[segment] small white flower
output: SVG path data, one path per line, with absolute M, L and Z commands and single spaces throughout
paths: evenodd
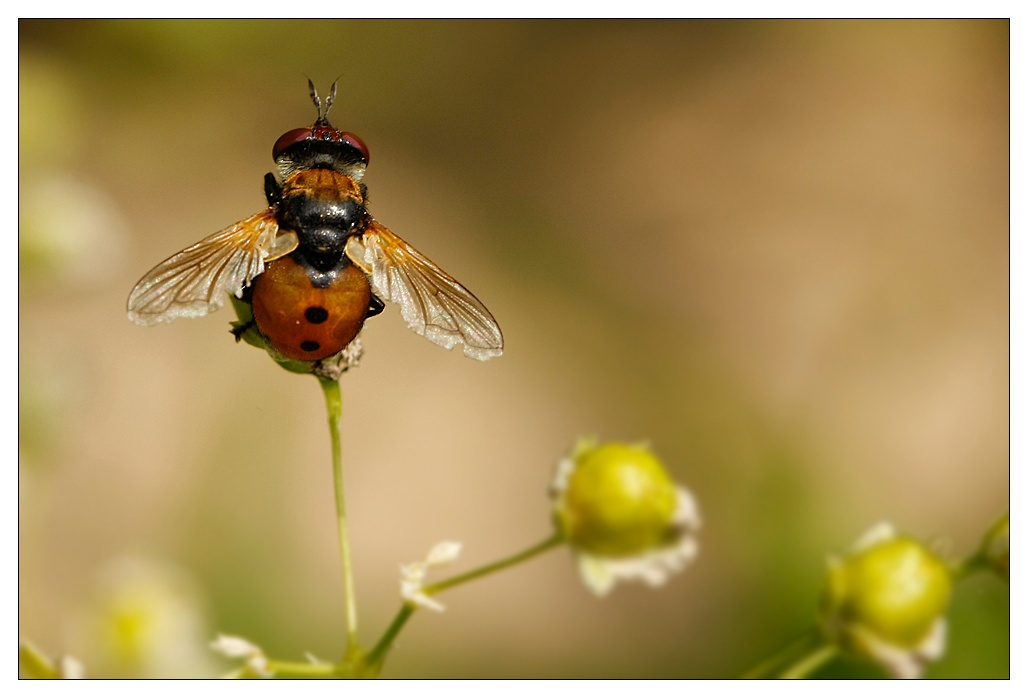
M 337 381 L 347 370 L 358 366 L 363 355 L 363 346 L 361 336 L 358 335 L 340 352 L 317 363 L 313 370 L 315 375 Z
M 244 659 L 247 667 L 257 675 L 266 677 L 272 675 L 268 668 L 268 659 L 261 648 L 245 639 L 235 636 L 219 634 L 216 640 L 210 644 L 211 648 L 228 658 L 237 659 Z
M 58 677 L 62 679 L 85 679 L 85 674 L 84 664 L 70 655 L 63 655 L 57 659 L 57 669 Z
M 446 610 L 443 605 L 423 591 L 424 581 L 429 569 L 433 567 L 443 566 L 457 559 L 461 550 L 461 543 L 447 541 L 435 545 L 429 552 L 425 560 L 400 566 L 401 578 L 400 582 L 401 596 L 405 601 L 419 608 L 426 608 L 439 612 Z
M 593 440 L 582 439 L 578 442 L 570 454 L 559 462 L 550 492 L 554 502 L 555 521 L 576 555 L 578 568 L 587 587 L 599 596 L 607 594 L 619 580 L 640 580 L 652 586 L 662 585 L 675 573 L 684 569 L 699 553 L 695 534 L 701 525 L 697 502 L 688 490 L 675 484 L 647 445 L 599 444 Z
M 187 571 L 165 561 L 134 557 L 125 557 L 110 561 L 97 572 L 91 597 L 74 618 L 72 629 L 78 643 L 90 643 L 89 667 L 90 675 L 157 676 L 171 678 L 213 673 L 216 669 L 213 658 L 203 647 L 211 634 L 203 589 Z

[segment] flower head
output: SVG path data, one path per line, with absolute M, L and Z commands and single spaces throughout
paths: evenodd
M 217 652 L 230 659 L 244 659 L 246 668 L 253 675 L 261 677 L 268 677 L 272 675 L 268 667 L 268 660 L 263 650 L 258 646 L 243 638 L 223 634 L 219 634 L 215 641 L 210 643 L 210 647 Z
M 89 649 L 85 658 L 92 674 L 122 677 L 145 676 L 174 677 L 195 675 L 214 669 L 209 656 L 202 649 L 202 643 L 209 634 L 209 623 L 203 591 L 189 572 L 165 561 L 134 557 L 123 557 L 106 564 L 97 575 L 94 591 L 88 603 L 76 614 L 72 630 L 81 645 Z
M 442 604 L 423 591 L 424 581 L 430 568 L 445 565 L 453 561 L 459 556 L 461 549 L 461 543 L 447 541 L 435 545 L 424 560 L 401 566 L 401 597 L 408 603 L 420 608 L 427 608 L 441 613 L 445 608 Z
M 654 587 L 665 583 L 671 573 L 682 570 L 697 554 L 698 546 L 694 536 L 700 525 L 697 505 L 691 493 L 673 482 L 662 464 L 647 446 L 612 443 L 600 445 L 593 440 L 582 439 L 578 442 L 570 454 L 560 461 L 551 491 L 556 525 L 574 550 L 584 582 L 597 595 L 607 594 L 618 580 L 640 579 Z
M 889 524 L 881 524 L 867 533 L 845 557 L 829 559 L 827 584 L 822 611 L 822 628 L 827 637 L 840 648 L 878 663 L 890 674 L 899 678 L 918 678 L 928 662 L 940 658 L 945 649 L 946 621 L 944 615 L 948 606 L 952 585 L 952 575 L 946 564 L 935 554 L 918 541 L 908 536 L 897 534 Z

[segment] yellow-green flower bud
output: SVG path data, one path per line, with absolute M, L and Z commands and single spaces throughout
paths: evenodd
M 577 455 L 576 466 L 569 478 L 563 500 L 555 511 L 559 526 L 573 546 L 609 557 L 621 557 L 637 554 L 665 541 L 669 535 L 677 502 L 675 487 L 663 466 L 653 454 L 643 447 L 612 443 L 585 449 Z
M 890 527 L 880 527 L 864 538 L 849 555 L 829 561 L 827 584 L 823 606 L 823 625 L 826 635 L 842 648 L 880 663 L 894 676 L 917 677 L 925 663 L 940 656 L 944 648 L 945 614 L 951 596 L 952 578 L 949 568 L 940 558 L 918 541 L 908 536 L 895 534 Z
M 693 534 L 700 524 L 695 502 L 690 493 L 673 482 L 662 463 L 646 446 L 611 443 L 600 445 L 590 440 L 580 440 L 569 456 L 561 461 L 552 490 L 556 525 L 579 557 L 579 566 L 588 585 L 598 594 L 606 594 L 618 578 L 641 578 L 654 585 L 663 583 L 671 572 L 679 570 L 696 555 L 697 546 Z
M 996 522 L 985 535 L 979 553 L 980 559 L 987 563 L 991 569 L 1009 583 L 1009 512 Z

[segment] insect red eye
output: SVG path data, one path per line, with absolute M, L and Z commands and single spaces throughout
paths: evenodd
M 307 128 L 299 128 L 287 132 L 278 138 L 273 148 L 273 158 L 276 159 L 289 147 L 297 143 L 307 140 L 311 135 L 311 129 Z
M 361 138 L 354 134 L 347 132 L 342 132 L 342 140 L 359 151 L 363 158 L 365 164 L 370 163 L 370 157 L 368 148 Z

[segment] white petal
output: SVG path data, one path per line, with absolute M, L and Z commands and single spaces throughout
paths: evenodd
M 260 676 L 270 676 L 268 669 L 268 661 L 262 649 L 256 645 L 242 638 L 220 634 L 217 639 L 210 646 L 215 650 L 230 658 L 244 658 L 249 669 Z
M 262 653 L 248 657 L 246 664 L 251 670 L 260 676 L 270 676 L 271 674 L 268 669 L 268 660 Z
M 401 595 L 405 597 L 418 593 L 423 584 L 427 569 L 423 561 L 400 566 L 401 578 Z
M 926 637 L 915 650 L 919 657 L 926 662 L 940 659 L 945 652 L 947 637 L 947 623 L 945 618 L 938 618 Z
M 253 654 L 263 652 L 260 648 L 247 640 L 234 636 L 219 634 L 216 640 L 210 643 L 211 648 L 229 658 L 236 658 L 247 657 Z
M 440 612 L 446 609 L 443 605 L 422 591 L 425 574 L 427 570 L 426 564 L 420 562 L 401 566 L 401 576 L 400 593 L 403 600 L 419 608 L 426 608 Z
M 607 595 L 615 585 L 615 577 L 606 560 L 582 553 L 578 553 L 577 560 L 580 574 L 584 583 L 595 594 L 601 597 Z
M 458 542 L 444 541 L 433 546 L 424 561 L 416 562 L 401 566 L 400 595 L 405 601 L 419 608 L 426 608 L 439 612 L 446 610 L 442 604 L 422 591 L 427 573 L 429 568 L 445 565 L 458 558 L 463 544 Z
M 575 460 L 571 457 L 565 457 L 559 459 L 554 477 L 549 489 L 549 492 L 552 499 L 557 500 L 567 488 L 568 481 L 575 468 Z
M 549 489 L 550 497 L 556 500 L 566 489 L 569 478 L 574 471 L 581 456 L 585 453 L 597 447 L 598 441 L 597 437 L 579 437 L 569 453 L 558 460 L 556 471 Z
M 882 640 L 875 634 L 861 626 L 850 628 L 849 632 L 859 648 L 882 666 L 885 671 L 895 678 L 906 679 L 920 678 L 928 662 L 940 658 L 945 650 L 946 626 L 945 619 L 939 618 L 920 645 L 914 648 L 901 647 Z
M 85 671 L 84 666 L 80 661 L 69 655 L 62 655 L 57 662 L 57 666 L 58 676 L 62 679 L 85 679 Z
M 672 574 L 682 571 L 698 554 L 698 543 L 692 535 L 683 535 L 671 546 L 651 551 L 642 555 L 626 558 L 607 558 L 576 551 L 578 565 L 583 581 L 589 589 L 599 596 L 605 596 L 620 581 L 640 580 L 652 587 L 661 586 L 667 582 Z
M 438 612 L 445 612 L 445 606 L 435 599 L 419 591 L 416 593 L 404 599 L 419 608 L 424 608 Z
M 677 505 L 676 510 L 673 516 L 672 523 L 678 530 L 692 532 L 697 531 L 701 527 L 702 523 L 696 499 L 690 491 L 680 486 L 676 486 Z
M 876 648 L 874 656 L 886 671 L 895 678 L 902 679 L 916 679 L 920 677 L 924 667 L 923 663 L 913 653 L 888 645 L 883 645 Z
M 425 561 L 429 567 L 445 565 L 457 559 L 462 549 L 462 544 L 458 542 L 449 541 L 445 541 L 435 545 L 430 551 Z
M 852 547 L 852 551 L 855 552 L 868 549 L 878 543 L 890 540 L 896 537 L 896 532 L 894 526 L 889 522 L 880 522 L 864 533 Z

